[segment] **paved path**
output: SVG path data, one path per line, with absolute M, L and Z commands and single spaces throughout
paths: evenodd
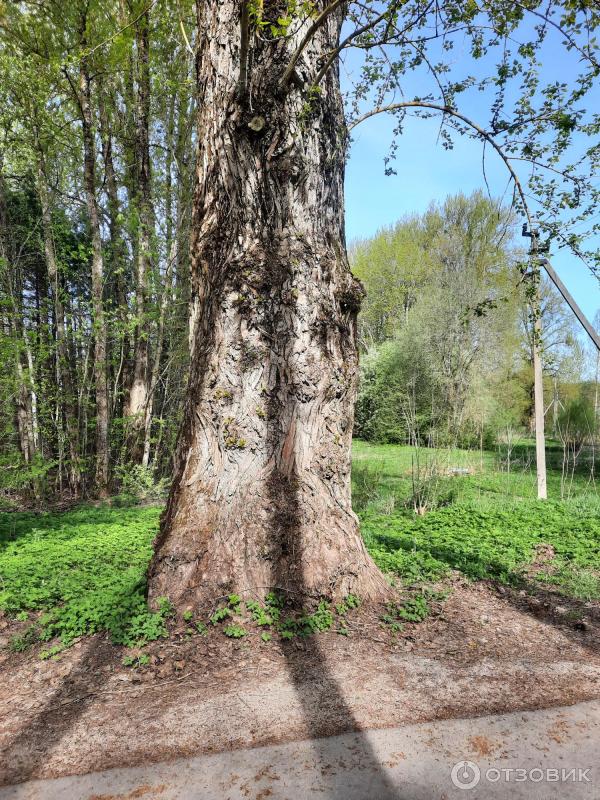
M 498 798 L 542 800 L 600 800 L 600 700 L 565 708 L 430 723 L 208 755 L 140 767 L 110 770 L 91 774 L 40 781 L 0 789 L 0 800 L 189 800 L 392 800 L 494 800 Z

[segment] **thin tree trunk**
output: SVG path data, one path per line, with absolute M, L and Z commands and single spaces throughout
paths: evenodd
M 34 424 L 32 393 L 29 387 L 30 381 L 27 377 L 26 368 L 23 363 L 23 342 L 18 340 L 19 334 L 17 329 L 13 327 L 13 335 L 19 342 L 19 349 L 16 360 L 17 389 L 16 398 L 16 414 L 19 437 L 20 448 L 24 461 L 28 464 L 32 462 L 37 452 Z
M 113 394 L 111 404 L 112 415 L 118 417 L 122 416 L 122 405 L 118 404 L 123 397 L 123 387 L 129 386 L 128 369 L 129 360 L 128 309 L 125 271 L 128 260 L 128 256 L 120 218 L 120 203 L 118 193 L 118 184 L 113 155 L 113 137 L 111 133 L 111 120 L 107 106 L 101 94 L 98 99 L 99 118 L 108 212 L 110 245 L 109 250 L 112 295 L 116 309 L 116 317 L 119 323 L 113 332 L 113 345 L 119 354 L 119 364 L 113 376 Z
M 148 467 L 150 459 L 152 420 L 153 409 L 158 383 L 163 352 L 165 332 L 165 324 L 168 300 L 171 294 L 172 288 L 171 284 L 173 267 L 177 257 L 177 238 L 171 240 L 171 248 L 165 273 L 159 308 L 159 315 L 156 338 L 156 344 L 150 378 L 150 382 L 147 402 L 145 410 L 145 421 L 142 466 Z
M 42 223 L 44 246 L 49 285 L 51 288 L 54 310 L 56 334 L 56 361 L 57 395 L 61 399 L 60 408 L 64 409 L 67 443 L 69 451 L 69 485 L 74 494 L 79 494 L 81 479 L 79 448 L 79 432 L 77 418 L 77 405 L 75 399 L 65 327 L 65 315 L 61 294 L 61 290 L 52 229 L 52 223 L 44 156 L 38 144 L 38 193 L 42 214 Z M 57 421 L 58 435 L 61 436 L 62 425 L 60 417 Z
M 199 28 L 198 58 L 199 124 L 198 180 L 192 228 L 192 279 L 194 347 L 184 421 L 176 455 L 174 480 L 149 574 L 150 599 L 166 594 L 178 603 L 200 602 L 233 590 L 263 592 L 274 585 L 298 595 L 339 597 L 353 592 L 365 598 L 381 598 L 390 592 L 386 582 L 366 552 L 350 502 L 350 452 L 357 370 L 356 317 L 362 293 L 349 270 L 344 241 L 343 182 L 346 143 L 338 74 L 331 70 L 309 109 L 301 91 L 280 92 L 279 81 L 291 56 L 311 22 L 281 43 L 255 36 L 248 85 L 239 87 L 240 4 L 231 0 L 208 0 L 197 4 Z M 303 53 L 301 72 L 316 75 L 318 57 L 337 44 L 343 14 L 340 9 L 329 15 Z
M 107 496 L 109 479 L 108 404 L 107 367 L 106 358 L 107 336 L 103 297 L 104 267 L 99 214 L 95 183 L 96 158 L 91 101 L 90 80 L 86 61 L 83 57 L 80 63 L 79 78 L 79 100 L 81 112 L 84 149 L 84 185 L 90 226 L 92 245 L 92 297 L 94 344 L 94 370 L 96 413 L 96 458 L 95 481 L 99 496 Z
M 13 343 L 14 351 L 14 373 L 15 377 L 14 416 L 19 450 L 25 463 L 31 463 L 36 453 L 30 379 L 27 375 L 28 368 L 26 355 L 22 300 L 23 292 L 21 272 L 15 261 L 10 243 L 9 226 L 3 170 L 3 157 L 0 151 L 0 257 L 6 264 L 2 276 L 6 281 L 3 291 L 7 300 L 6 311 L 8 333 Z
M 151 266 L 151 255 L 153 244 L 153 212 L 152 207 L 149 138 L 150 96 L 149 49 L 149 12 L 145 12 L 138 21 L 136 31 L 138 85 L 136 105 L 136 132 L 135 155 L 137 170 L 137 193 L 138 231 L 136 277 L 136 322 L 132 382 L 129 391 L 125 415 L 129 418 L 128 422 L 129 458 L 134 463 L 142 463 L 144 448 L 144 433 L 146 426 L 146 411 L 149 401 L 149 337 L 147 309 L 148 301 L 148 283 Z

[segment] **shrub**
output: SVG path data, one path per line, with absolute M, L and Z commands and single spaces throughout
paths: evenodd
M 116 476 L 120 490 L 124 494 L 129 497 L 142 501 L 159 501 L 164 500 L 168 491 L 168 479 L 165 477 L 157 480 L 152 469 L 141 465 L 129 465 L 118 468 L 116 472 Z
M 357 512 L 363 511 L 371 501 L 375 500 L 379 495 L 381 487 L 381 482 L 383 470 L 382 465 L 378 464 L 361 464 L 357 462 L 353 465 L 352 472 L 352 501 L 353 509 Z

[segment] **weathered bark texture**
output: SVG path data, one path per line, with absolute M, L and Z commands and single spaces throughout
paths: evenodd
M 336 45 L 342 20 L 339 10 L 330 16 L 300 57 L 294 87 L 283 93 L 277 84 L 310 22 L 291 38 L 273 41 L 251 36 L 247 83 L 240 82 L 241 3 L 219 0 L 198 2 L 199 155 L 192 237 L 192 289 L 194 349 L 184 423 L 175 460 L 175 477 L 149 573 L 150 598 L 166 595 L 179 604 L 201 602 L 229 591 L 262 591 L 275 586 L 300 595 L 339 597 L 353 591 L 365 598 L 383 597 L 389 588 L 365 550 L 350 503 L 350 451 L 357 368 L 356 317 L 362 291 L 350 272 L 345 250 L 343 218 L 345 135 L 338 75 L 331 71 L 311 104 L 296 85 L 316 74 L 318 57 Z M 276 4 L 265 2 L 265 16 L 277 18 Z

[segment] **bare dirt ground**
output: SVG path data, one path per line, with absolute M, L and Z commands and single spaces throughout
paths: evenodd
M 330 632 L 288 642 L 261 642 L 257 633 L 234 642 L 215 629 L 205 636 L 185 637 L 183 628 L 147 648 L 151 663 L 135 670 L 122 666 L 123 651 L 99 635 L 79 641 L 56 661 L 40 661 L 36 650 L 20 654 L 0 653 L 0 785 L 172 759 L 179 757 L 336 734 L 342 732 L 504 712 L 564 706 L 600 697 L 600 604 L 561 600 L 549 593 L 535 596 L 483 583 L 469 584 L 455 577 L 448 600 L 437 605 L 429 618 L 394 635 L 380 623 L 378 610 L 363 608 L 348 618 L 349 637 Z

